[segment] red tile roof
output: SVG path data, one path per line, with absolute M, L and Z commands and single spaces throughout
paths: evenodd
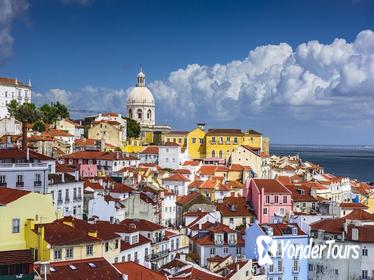
M 152 241 L 145 237 L 140 234 L 139 235 L 139 241 L 136 243 L 131 244 L 128 242 L 121 240 L 121 252 L 125 250 L 127 250 L 136 247 L 141 246 L 148 243 L 152 243 L 150 242 Z
M 164 229 L 165 228 L 155 223 L 151 222 L 147 220 L 141 219 L 126 219 L 121 222 L 121 223 L 129 226 L 140 231 L 155 231 Z
M 47 278 L 51 280 L 86 280 L 90 279 L 101 280 L 121 280 L 123 279 L 121 274 L 116 268 L 103 258 L 91 258 L 93 259 L 74 260 L 70 261 L 56 262 L 50 262 L 50 270 Z M 39 265 L 36 265 L 36 269 L 40 271 Z M 44 273 L 41 279 L 44 279 Z
M 12 250 L 10 251 L 0 251 L 0 266 L 5 265 L 30 264 L 34 263 L 33 255 L 31 251 L 32 250 Z
M 31 89 L 31 88 L 32 87 L 27 84 L 21 82 L 16 79 L 12 78 L 0 77 L 0 85 L 10 86 L 14 86 L 26 88 Z
M 174 147 L 180 147 L 177 143 L 171 142 L 166 142 L 163 144 L 159 146 Z
M 190 180 L 181 174 L 180 173 L 176 173 L 166 178 L 161 179 L 164 181 L 179 181 L 186 182 L 190 181 Z
M 192 192 L 188 194 L 188 195 L 180 197 L 179 198 L 176 203 L 177 204 L 183 206 L 191 202 L 200 196 L 201 194 L 197 192 Z
M 0 159 L 10 159 L 14 160 L 18 159 L 22 159 L 26 160 L 27 158 L 27 152 L 22 150 L 16 149 L 1 149 L 0 155 Z M 36 152 L 30 150 L 29 153 L 29 158 L 32 160 L 42 160 L 40 161 L 49 160 L 55 160 L 55 159 Z
M 159 152 L 159 147 L 155 146 L 149 146 L 145 148 L 145 150 L 144 148 L 142 152 L 139 153 L 143 154 L 158 154 Z
M 354 210 L 353 210 L 347 215 L 343 217 L 344 219 L 357 220 L 361 220 L 374 221 L 374 214 L 368 212 L 361 209 L 356 209 Z
M 217 209 L 221 214 L 222 217 L 250 217 L 254 216 L 254 214 L 248 210 L 247 206 L 246 205 L 246 199 L 243 197 L 226 197 L 223 199 L 223 203 L 216 203 Z
M 66 164 L 62 164 L 56 163 L 56 172 L 59 173 L 72 173 L 76 171 L 76 169 Z
M 189 174 L 190 176 L 191 172 L 191 171 L 187 169 L 177 169 L 172 172 L 174 173 L 185 174 Z
M 290 226 L 298 228 L 297 229 L 297 235 L 307 235 L 306 233 L 301 230 L 297 224 L 291 224 L 280 223 L 276 224 L 262 224 L 259 226 L 264 227 L 264 226 L 271 227 L 273 230 L 273 235 L 276 236 L 281 236 L 285 234 L 291 234 L 290 227 Z
M 41 134 L 44 135 L 56 137 L 73 137 L 73 135 L 63 130 L 53 129 L 47 131 Z
M 197 188 L 201 188 L 199 187 L 205 182 L 201 180 L 195 180 L 191 182 L 188 186 L 189 189 Z
M 348 202 L 344 202 L 339 204 L 340 208 L 345 209 L 368 209 L 369 207 L 361 203 Z
M 352 224 L 349 224 L 347 228 L 347 240 L 349 240 L 355 242 L 374 243 L 374 225 L 366 225 L 356 226 Z M 353 233 L 353 229 L 356 229 L 358 233 L 357 239 L 354 239 L 353 236 L 352 231 Z
M 131 156 L 127 156 L 126 154 L 119 152 L 111 152 L 91 151 L 80 151 L 67 155 L 63 156 L 62 158 L 71 159 L 86 159 L 107 160 L 136 160 L 136 158 Z
M 252 179 L 261 192 L 261 189 L 264 189 L 264 193 L 278 193 L 291 194 L 291 191 L 287 189 L 284 185 L 277 180 L 273 179 Z
M 121 263 L 115 263 L 114 266 L 122 273 L 128 275 L 128 280 L 167 280 L 167 277 L 158 272 L 153 271 L 141 265 L 134 262 L 125 262 Z
M 94 190 L 104 190 L 104 188 L 97 182 L 91 182 L 87 180 L 85 180 L 84 183 L 84 189 L 89 188 L 93 189 Z
M 13 202 L 22 197 L 30 193 L 30 191 L 19 190 L 10 188 L 2 187 L 0 187 L 0 205 L 6 205 Z
M 201 162 L 197 161 L 188 160 L 184 162 L 183 165 L 184 166 L 198 166 L 201 164 L 199 163 Z
M 215 174 L 215 173 L 217 166 L 211 165 L 203 165 L 203 167 L 202 165 L 198 171 L 201 175 L 207 175 L 214 176 Z

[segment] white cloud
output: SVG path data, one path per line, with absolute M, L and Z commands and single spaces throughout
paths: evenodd
M 12 22 L 16 19 L 24 15 L 28 8 L 29 8 L 29 4 L 27 0 L 0 0 L 0 62 L 7 57 L 11 55 L 14 39 L 11 34 L 11 30 Z
M 231 120 L 248 115 L 262 114 L 274 110 L 274 106 L 285 111 L 289 111 L 303 119 L 307 115 L 311 117 L 323 117 L 317 113 L 324 108 L 332 114 L 338 110 L 348 110 L 344 116 L 349 119 L 350 108 L 357 110 L 362 117 L 369 112 L 360 112 L 359 108 L 367 102 L 372 102 L 374 95 L 374 31 L 366 30 L 359 33 L 354 41 L 350 43 L 343 39 L 336 39 L 330 44 L 323 44 L 316 41 L 311 41 L 300 45 L 294 50 L 287 44 L 261 46 L 249 52 L 248 57 L 225 64 L 217 64 L 211 67 L 195 64 L 171 73 L 165 81 L 155 81 L 149 85 L 163 111 L 166 110 L 177 118 L 194 117 L 198 116 L 203 119 Z M 351 98 L 356 96 L 366 96 L 371 98 Z

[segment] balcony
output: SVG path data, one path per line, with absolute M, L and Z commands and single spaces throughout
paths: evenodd
M 236 246 L 237 244 L 237 243 L 236 239 L 229 239 L 228 244 L 231 246 Z
M 292 269 L 292 273 L 299 273 L 300 272 L 300 268 L 298 265 L 297 267 L 293 267 Z
M 157 253 L 148 255 L 149 256 L 145 259 L 148 261 L 154 261 L 168 256 L 170 252 L 170 250 L 164 250 L 166 251 L 161 251 Z
M 1 171 L 5 171 L 28 170 L 43 171 L 48 170 L 48 165 L 45 163 L 0 163 L 0 169 Z
M 215 240 L 215 245 L 221 246 L 225 243 L 224 242 L 223 240 L 217 240 L 219 239 Z
M 62 199 L 59 199 L 57 202 L 58 205 L 61 205 L 63 203 Z
M 65 199 L 65 204 L 69 204 L 70 203 L 70 199 Z
M 42 185 L 42 181 L 34 181 L 34 187 L 41 187 Z
M 0 182 L 0 187 L 7 187 L 7 182 Z
M 19 188 L 23 188 L 24 186 L 24 182 L 16 182 L 16 187 Z

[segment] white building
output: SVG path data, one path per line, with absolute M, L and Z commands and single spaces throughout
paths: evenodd
M 13 117 L 5 117 L 1 119 L 0 120 L 0 136 L 3 135 L 20 135 L 22 132 L 22 123 L 17 120 Z
M 178 144 L 171 142 L 167 142 L 163 145 L 159 146 L 159 166 L 163 168 L 177 169 L 181 166 L 182 162 L 179 160 L 182 160 L 181 153 L 181 148 Z
M 22 83 L 17 80 L 18 79 L 0 77 L 0 119 L 4 118 L 4 117 L 8 116 L 7 104 L 9 104 L 12 100 L 16 100 L 20 105 L 26 102 L 31 103 L 31 81 L 27 84 Z
M 88 218 L 96 218 L 103 221 L 115 222 L 124 220 L 126 216 L 125 206 L 123 204 L 119 199 L 114 198 L 109 195 L 97 195 L 97 196 L 88 201 Z
M 168 193 L 164 193 L 162 202 L 161 203 L 161 225 L 167 227 L 168 227 L 172 225 L 176 225 L 176 197 L 175 193 L 167 192 Z
M 79 181 L 78 174 L 77 172 L 75 176 L 67 173 L 63 173 L 61 174 L 50 174 L 49 179 L 48 192 L 52 194 L 53 203 L 55 207 L 60 214 L 64 216 L 73 216 L 82 220 L 83 216 L 83 181 Z
M 141 69 L 137 76 L 137 82 L 135 87 L 133 88 L 128 96 L 127 103 L 127 110 L 129 118 L 133 119 L 139 122 L 142 127 L 143 125 L 150 126 L 155 126 L 155 101 L 153 96 L 151 92 L 145 85 L 145 76 Z
M 178 173 L 175 173 L 168 177 L 162 179 L 163 184 L 165 188 L 166 188 L 171 192 L 179 196 L 184 196 L 188 194 L 188 185 L 190 181 L 190 180 L 183 175 Z
M 30 151 L 24 151 L 16 149 L 0 149 L 0 186 L 42 193 L 47 193 L 48 174 L 55 172 L 55 159 Z

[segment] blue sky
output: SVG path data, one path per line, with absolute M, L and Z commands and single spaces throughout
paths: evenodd
M 176 129 L 190 129 L 199 121 L 205 121 L 209 127 L 227 127 L 254 128 L 270 136 L 275 143 L 374 144 L 374 116 L 370 109 L 374 102 L 374 63 L 371 57 L 374 53 L 374 7 L 374 0 L 305 1 L 229 1 L 207 0 L 185 1 L 142 1 L 56 0 L 52 1 L 0 0 L 0 72 L 2 76 L 17 77 L 22 80 L 32 79 L 35 101 L 39 103 L 59 100 L 65 102 L 69 107 L 124 112 L 128 89 L 134 85 L 139 66 L 143 65 L 149 86 L 155 95 L 158 106 L 157 122 L 170 124 Z M 337 37 L 346 40 L 334 42 Z

